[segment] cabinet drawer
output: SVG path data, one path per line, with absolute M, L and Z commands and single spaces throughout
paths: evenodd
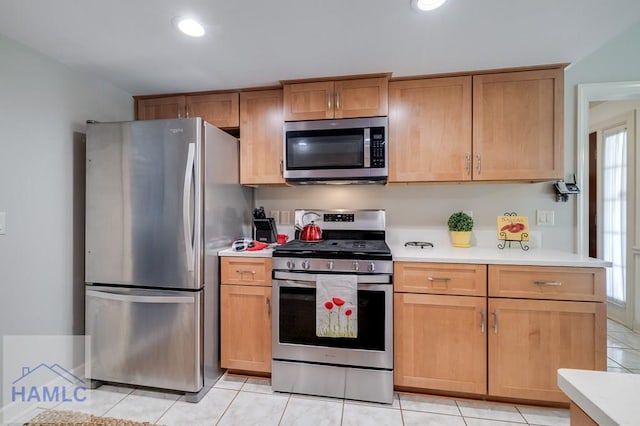
M 233 257 L 222 257 L 221 262 L 221 284 L 228 284 L 253 285 L 266 286 L 271 286 L 271 258 L 255 258 Z
M 487 269 L 486 265 L 464 264 L 451 264 L 404 262 L 394 262 L 394 291 L 399 292 L 438 294 L 463 295 L 486 296 Z
M 525 298 L 534 299 L 588 301 L 605 301 L 605 272 L 603 268 L 555 267 L 519 266 L 489 265 L 489 296 L 494 297 Z

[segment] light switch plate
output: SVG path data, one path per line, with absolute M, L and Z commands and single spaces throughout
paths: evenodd
M 2 235 L 6 234 L 6 212 L 0 212 L 0 235 Z
M 536 224 L 540 226 L 553 226 L 554 224 L 555 215 L 553 210 L 537 210 L 536 213 Z

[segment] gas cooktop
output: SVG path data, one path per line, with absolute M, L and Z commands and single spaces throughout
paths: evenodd
M 363 253 L 374 254 L 390 254 L 390 250 L 385 241 L 379 240 L 349 240 L 351 239 L 341 240 L 325 240 L 314 242 L 298 240 L 294 240 L 281 246 L 275 247 L 275 252 L 280 253 L 285 253 L 289 254 L 293 252 L 323 252 L 321 253 L 334 252 Z

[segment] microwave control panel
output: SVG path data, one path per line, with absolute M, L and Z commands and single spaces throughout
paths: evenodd
M 372 127 L 370 130 L 371 134 L 370 151 L 371 167 L 376 168 L 385 168 L 385 131 L 384 127 Z

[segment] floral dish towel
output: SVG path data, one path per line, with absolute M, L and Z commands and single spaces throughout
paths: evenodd
M 316 274 L 316 335 L 319 337 L 336 337 L 357 338 L 357 276 L 353 275 L 340 275 Z

